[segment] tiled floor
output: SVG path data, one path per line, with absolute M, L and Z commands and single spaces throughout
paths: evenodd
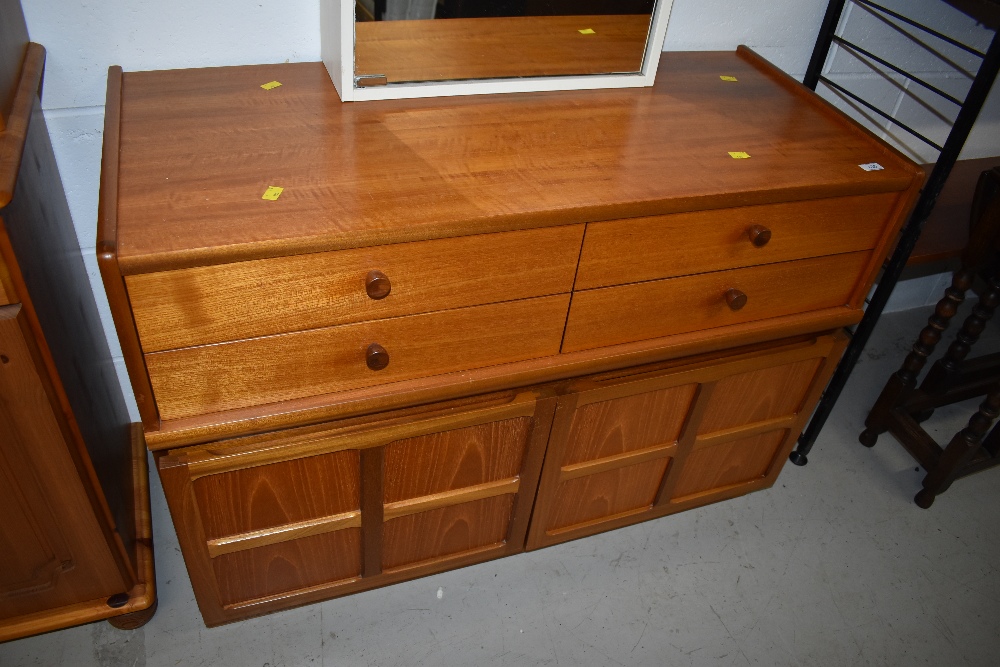
M 963 479 L 925 512 L 911 502 L 923 475 L 898 444 L 885 435 L 873 451 L 861 447 L 856 440 L 867 410 L 888 375 L 897 366 L 927 314 L 924 309 L 885 317 L 804 469 L 788 465 L 774 488 L 731 501 L 540 551 L 224 627 L 206 630 L 199 616 L 159 485 L 153 479 L 153 506 L 160 608 L 147 626 L 127 633 L 99 623 L 0 645 L 0 665 L 210 665 L 214 666 L 345 665 L 948 665 L 1000 665 L 1000 468 Z M 930 422 L 940 440 L 965 423 L 971 407 L 943 409 Z M 985 336 L 999 343 L 995 326 Z

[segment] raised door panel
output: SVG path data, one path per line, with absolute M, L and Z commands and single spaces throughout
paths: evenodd
M 756 490 L 772 484 L 843 348 L 843 335 L 773 344 L 660 369 L 651 365 L 581 381 L 581 391 L 561 399 L 547 452 L 527 546 L 532 549 L 618 527 Z
M 473 554 L 480 551 L 501 548 L 508 540 L 516 495 L 504 494 L 468 502 L 452 504 L 444 507 L 391 519 L 385 523 L 383 535 L 384 541 L 382 563 L 384 571 L 389 572 L 401 568 L 438 559 Z
M 656 502 L 695 402 L 698 386 L 677 372 L 593 389 L 561 399 L 548 450 L 528 544 L 532 548 L 600 530 L 602 525 L 648 512 Z
M 500 394 L 460 403 L 426 407 L 168 452 L 159 459 L 159 471 L 204 618 L 211 625 L 368 588 L 522 550 L 553 408 L 540 406 L 533 394 Z
M 723 490 L 764 479 L 776 461 L 776 457 L 788 434 L 786 428 L 758 435 L 699 447 L 689 455 L 684 465 L 684 470 L 671 492 L 671 502 L 683 502 L 691 500 L 698 496 Z
M 221 554 L 213 559 L 213 566 L 218 585 L 220 599 L 223 605 L 249 607 L 257 601 L 321 586 L 329 586 L 354 580 L 361 575 L 361 536 L 358 527 L 260 546 L 256 548 Z
M 489 551 L 509 553 L 522 548 L 541 458 L 540 451 L 531 451 L 532 437 L 539 441 L 534 450 L 540 450 L 546 433 L 537 432 L 535 414 L 493 420 L 462 428 L 393 442 L 384 449 L 382 569 L 388 572 L 431 562 Z
M 0 506 L 5 514 L 0 526 L 0 552 L 3 556 L 3 566 L 0 570 L 0 621 L 121 593 L 131 588 L 117 567 L 82 484 L 49 395 L 35 365 L 37 351 L 27 336 L 20 305 L 0 306 Z

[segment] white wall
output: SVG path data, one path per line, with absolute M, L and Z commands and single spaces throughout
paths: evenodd
M 32 40 L 44 44 L 48 53 L 43 94 L 43 105 L 70 207 L 126 395 L 132 397 L 94 256 L 102 131 L 107 67 L 116 63 L 127 71 L 320 60 L 319 0 L 79 0 L 21 0 Z M 745 43 L 799 79 L 804 75 L 827 0 L 675 0 L 664 50 L 730 50 Z M 934 118 L 888 77 L 867 74 L 840 53 L 830 67 L 831 77 L 865 87 L 890 110 L 933 133 Z M 856 12 L 846 17 L 845 29 L 873 51 L 879 46 L 951 89 L 961 89 L 965 78 L 915 50 L 894 29 L 865 29 Z M 984 46 L 990 34 L 940 0 L 885 0 L 890 5 L 907 7 L 954 37 Z M 993 95 L 966 153 L 970 157 L 1000 154 L 1000 92 Z M 911 307 L 936 298 L 936 277 L 900 287 L 908 295 L 893 307 Z M 932 159 L 927 153 L 881 123 L 871 126 L 919 159 Z M 827 96 L 864 121 L 863 116 L 832 94 Z M 964 56 L 957 58 L 961 66 L 970 67 Z M 133 404 L 133 418 L 139 420 Z

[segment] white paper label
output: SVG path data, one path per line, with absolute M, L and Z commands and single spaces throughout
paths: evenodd
M 876 162 L 871 162 L 873 163 L 860 164 L 859 167 L 864 170 L 868 172 L 875 171 L 884 170 L 884 167 L 880 164 Z

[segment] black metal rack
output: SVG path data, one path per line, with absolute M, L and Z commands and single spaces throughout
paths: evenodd
M 983 52 L 898 12 L 869 0 L 830 0 L 804 80 L 805 85 L 814 90 L 821 83 L 863 108 L 906 132 L 940 153 L 908 221 L 901 232 L 895 251 L 885 266 L 877 288 L 870 298 L 863 318 L 854 331 L 851 341 L 808 425 L 799 438 L 797 446 L 788 458 L 797 465 L 807 465 L 807 455 L 828 418 L 885 307 L 943 187 L 972 129 L 1000 68 L 1000 3 L 996 0 L 939 0 L 954 6 L 994 30 L 990 46 Z M 891 62 L 838 35 L 837 29 L 845 8 L 852 3 L 872 16 L 910 27 L 941 42 L 958 48 L 982 61 L 963 100 L 949 94 Z M 821 74 L 834 44 L 885 68 L 958 107 L 958 113 L 942 146 L 866 100 L 862 96 Z

